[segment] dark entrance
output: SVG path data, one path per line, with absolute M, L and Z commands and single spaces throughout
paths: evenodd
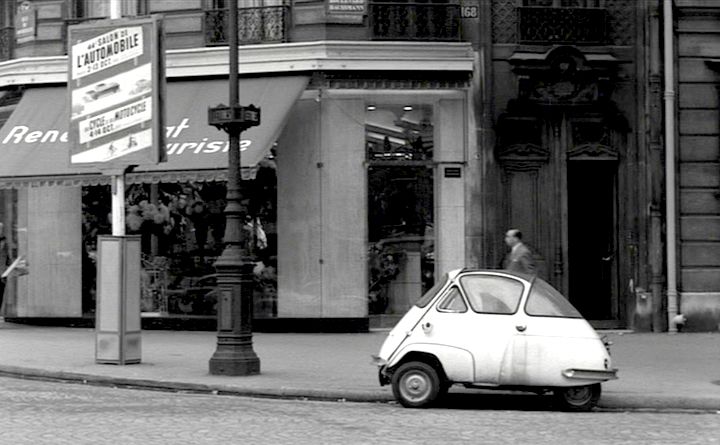
M 569 299 L 587 320 L 608 320 L 617 318 L 616 259 L 616 178 L 617 163 L 611 161 L 582 160 L 568 161 L 568 246 L 569 268 Z

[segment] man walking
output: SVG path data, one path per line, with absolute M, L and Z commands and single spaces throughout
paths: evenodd
M 505 241 L 510 250 L 506 255 L 503 264 L 503 268 L 509 271 L 522 273 L 532 275 L 536 273 L 536 265 L 531 251 L 522 241 L 522 233 L 516 229 L 511 229 L 506 232 Z

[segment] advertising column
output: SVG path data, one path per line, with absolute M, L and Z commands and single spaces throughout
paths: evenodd
M 96 336 L 96 362 L 123 365 L 141 362 L 140 281 L 141 250 L 139 236 L 124 236 L 124 174 L 138 165 L 156 164 L 165 161 L 164 124 L 164 63 L 162 22 L 156 17 L 141 19 L 118 19 L 71 26 L 68 31 L 69 64 L 68 95 L 71 109 L 69 115 L 70 163 L 74 166 L 94 167 L 113 177 L 113 193 L 120 196 L 119 209 L 113 209 L 113 236 L 101 236 L 98 240 L 98 262 Z

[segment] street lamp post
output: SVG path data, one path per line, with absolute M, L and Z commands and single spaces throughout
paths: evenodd
M 260 370 L 260 361 L 252 347 L 253 275 L 254 264 L 248 254 L 243 238 L 241 196 L 240 134 L 243 130 L 260 124 L 260 109 L 253 106 L 243 107 L 239 106 L 237 0 L 229 0 L 229 96 L 230 106 L 221 105 L 209 109 L 209 124 L 227 132 L 229 136 L 229 156 L 225 215 L 226 223 L 224 238 L 225 247 L 222 254 L 214 264 L 217 272 L 218 298 L 217 335 L 217 348 L 209 362 L 210 374 L 239 376 L 258 374 Z

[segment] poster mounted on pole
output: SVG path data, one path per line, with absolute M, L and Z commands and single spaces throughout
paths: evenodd
M 71 142 L 70 161 L 71 165 L 100 167 L 105 170 L 120 169 L 143 164 L 155 164 L 166 160 L 164 115 L 165 89 L 163 26 L 160 17 L 154 16 L 149 18 L 105 20 L 70 26 L 68 30 L 68 91 L 70 108 L 69 138 Z

